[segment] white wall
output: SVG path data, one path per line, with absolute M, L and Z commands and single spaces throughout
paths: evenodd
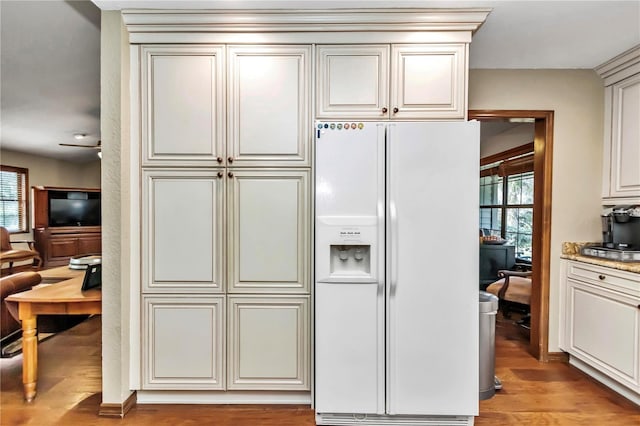
M 598 241 L 602 238 L 600 225 L 603 135 L 603 111 L 604 89 L 602 80 L 592 70 L 471 70 L 469 85 L 469 109 L 538 110 L 554 110 L 553 166 L 552 189 L 549 343 L 549 352 L 559 351 L 558 340 L 559 314 L 558 310 L 559 284 L 559 259 L 562 241 Z
M 480 159 L 496 154 L 533 142 L 534 138 L 534 123 L 523 123 L 500 133 L 481 141 L 480 152 Z M 481 123 L 481 128 L 487 124 L 489 123 Z
M 128 37 L 119 12 L 103 11 L 101 25 L 101 132 L 103 144 L 102 192 L 103 202 L 102 237 L 103 278 L 102 299 L 102 404 L 119 404 L 125 401 L 131 393 L 129 386 L 129 318 L 130 312 L 128 266 L 122 267 L 123 260 L 128 258 L 129 236 L 127 222 L 123 223 L 123 218 L 128 217 L 128 203 L 121 200 L 127 200 L 129 184 L 127 168 L 128 144 L 128 86 L 129 76 L 128 51 Z
M 51 186 L 77 188 L 101 188 L 101 183 L 100 177 L 101 169 L 101 163 L 99 159 L 88 163 L 78 163 L 65 161 L 24 153 L 7 150 L 0 150 L 0 161 L 2 165 L 14 166 L 28 169 L 29 187 L 34 186 Z M 29 233 L 12 234 L 12 239 L 18 240 L 33 239 L 31 227 L 31 222 L 32 218 L 30 216 L 28 225 Z M 30 203 L 33 203 L 30 197 Z

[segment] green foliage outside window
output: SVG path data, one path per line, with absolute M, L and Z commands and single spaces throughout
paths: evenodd
M 496 174 L 480 177 L 480 228 L 488 229 L 491 235 L 498 236 L 506 240 L 509 245 L 515 245 L 516 257 L 527 260 L 531 260 L 532 252 L 534 178 L 533 172 L 526 172 L 502 177 Z

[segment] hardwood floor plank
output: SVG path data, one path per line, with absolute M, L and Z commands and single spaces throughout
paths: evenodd
M 40 345 L 38 395 L 32 404 L 25 403 L 22 396 L 21 357 L 0 360 L 0 426 L 114 426 L 197 426 L 204 425 L 229 426 L 315 426 L 314 413 L 308 406 L 281 405 L 136 405 L 124 419 L 102 418 L 97 415 L 101 401 L 101 322 L 99 316 L 95 316 L 73 328 L 48 339 Z M 564 362 L 541 364 L 526 352 L 526 337 L 514 326 L 500 322 L 496 330 L 496 374 L 502 380 L 503 388 L 491 399 L 480 402 L 480 416 L 476 418 L 475 424 L 481 426 L 531 425 L 640 426 L 640 408 Z

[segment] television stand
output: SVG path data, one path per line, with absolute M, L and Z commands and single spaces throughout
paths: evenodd
M 74 227 L 52 228 L 35 228 L 34 233 L 35 247 L 42 257 L 44 267 L 68 265 L 70 258 L 86 254 L 101 254 L 101 227 L 97 226 L 95 227 Z
M 37 187 L 33 187 L 34 219 L 34 226 L 33 231 L 35 243 L 35 249 L 40 253 L 43 263 L 42 268 L 57 266 L 68 265 L 70 257 L 89 254 L 101 254 L 101 226 L 50 226 L 50 213 L 49 209 L 51 194 L 58 194 L 65 191 L 72 192 L 100 193 L 100 189 L 84 188 Z

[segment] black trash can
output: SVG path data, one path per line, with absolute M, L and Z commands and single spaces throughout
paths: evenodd
M 484 400 L 493 397 L 495 393 L 497 380 L 495 377 L 495 324 L 499 299 L 495 295 L 480 290 L 479 295 L 479 393 L 479 399 Z

